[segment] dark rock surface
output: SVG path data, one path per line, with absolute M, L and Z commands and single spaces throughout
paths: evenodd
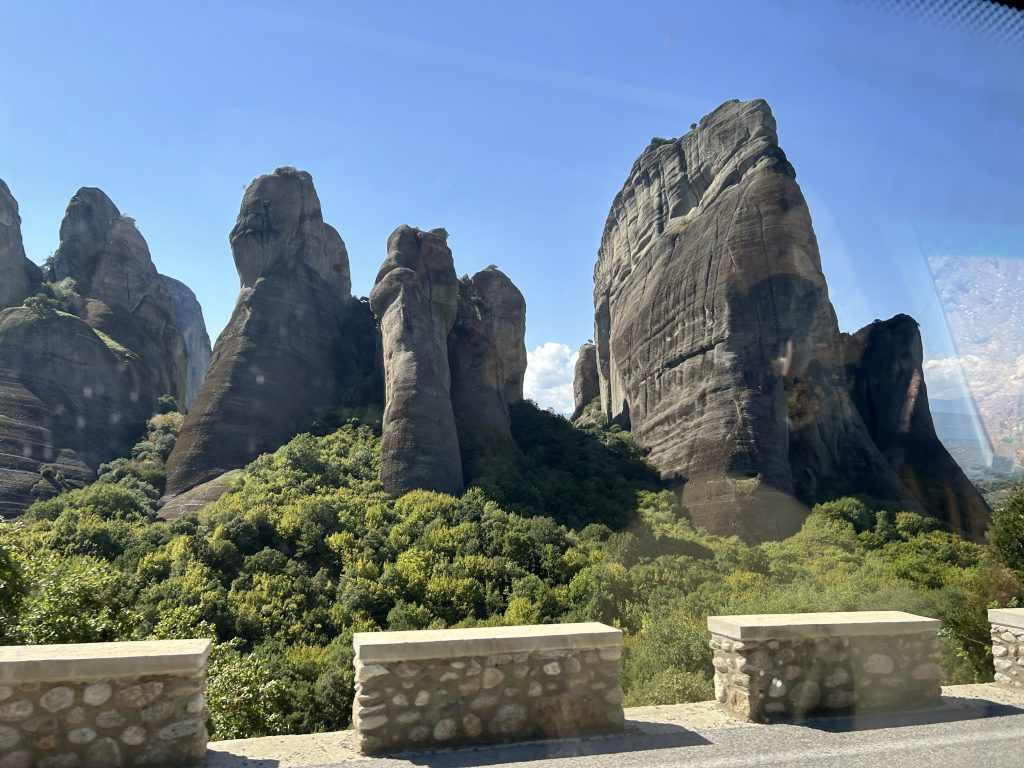
M 0 311 L 0 448 L 0 516 L 19 515 L 35 498 L 51 496 L 57 489 L 41 478 L 40 465 L 49 464 L 75 486 L 94 480 L 98 464 L 126 454 L 145 429 L 145 421 L 153 412 L 140 396 L 144 383 L 140 362 L 135 356 L 103 338 L 81 319 L 68 314 L 39 315 L 25 308 L 17 307 Z
M 844 335 L 847 375 L 852 399 L 874 441 L 903 482 L 928 512 L 970 538 L 980 541 L 992 512 L 976 488 L 967 478 L 936 435 L 930 410 L 922 366 L 923 352 L 918 323 L 911 317 L 901 313 L 888 320 L 875 322 L 850 335 Z
M 573 384 L 574 398 L 574 410 L 570 420 L 575 422 L 581 417 L 586 406 L 600 396 L 600 385 L 597 361 L 597 348 L 593 342 L 587 342 L 580 346 L 574 369 L 574 380 Z
M 21 221 L 18 205 L 4 181 L 0 179 L 0 309 L 19 305 L 27 296 L 31 295 L 42 280 L 42 274 L 39 268 L 26 257 L 21 234 Z
M 435 229 L 428 232 L 401 225 L 389 236 L 387 257 L 379 271 L 369 300 L 381 328 L 386 397 L 382 428 L 381 481 L 387 491 L 397 495 L 417 488 L 457 494 L 464 490 L 458 438 L 450 393 L 451 381 L 448 356 L 448 335 L 455 322 L 458 310 L 459 288 L 445 229 Z
M 595 328 L 602 407 L 608 417 L 630 427 L 666 480 L 684 484 L 683 497 L 695 522 L 715 533 L 736 534 L 751 540 L 786 537 L 798 528 L 809 504 L 853 492 L 868 493 L 908 509 L 921 509 L 873 443 L 846 390 L 842 343 L 826 286 L 810 216 L 790 163 L 778 145 L 775 121 L 766 102 L 726 102 L 681 139 L 653 141 L 636 162 L 607 219 L 595 272 Z
M 186 378 L 183 405 L 186 409 L 190 408 L 196 397 L 212 358 L 212 350 L 201 307 L 195 295 L 186 284 L 165 275 L 159 275 L 170 295 L 175 323 L 183 335 L 186 355 Z
M 515 448 L 511 432 L 510 405 L 521 401 L 527 360 L 525 341 L 526 303 L 520 291 L 502 271 L 493 266 L 459 281 L 458 315 L 448 337 L 448 359 L 451 378 L 450 393 L 463 463 L 463 472 L 468 478 L 474 475 L 474 464 L 481 458 Z
M 85 304 L 83 318 L 92 327 L 104 333 L 135 354 L 141 364 L 145 382 L 139 396 L 152 407 L 159 396 L 169 394 L 180 400 L 184 399 L 186 379 L 186 358 L 184 337 L 175 322 L 171 298 L 152 261 L 147 243 L 130 218 L 123 216 L 111 200 L 99 189 L 86 187 L 79 190 L 71 200 L 60 227 L 60 244 L 53 258 L 52 277 L 56 280 L 72 277 Z
M 349 336 L 351 327 L 366 328 L 367 307 L 351 299 L 347 253 L 339 234 L 323 222 L 320 204 L 309 173 L 283 168 L 253 181 L 244 196 L 237 222 L 229 237 L 242 286 L 230 321 L 216 342 L 210 367 L 167 463 L 167 495 L 171 497 L 244 465 L 261 453 L 275 450 L 292 437 L 317 410 L 334 405 L 353 391 L 373 390 L 374 359 L 366 360 L 367 339 Z

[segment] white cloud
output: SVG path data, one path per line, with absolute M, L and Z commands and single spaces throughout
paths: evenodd
M 574 410 L 573 389 L 574 367 L 578 354 L 568 346 L 559 342 L 549 341 L 528 352 L 528 366 L 525 374 L 524 387 L 525 397 L 534 400 L 540 407 L 568 415 Z

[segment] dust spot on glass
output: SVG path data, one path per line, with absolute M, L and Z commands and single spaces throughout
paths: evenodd
M 263 385 L 265 381 L 265 378 L 263 374 L 257 374 L 255 378 L 257 385 Z
M 85 398 L 91 398 L 93 394 L 93 389 L 91 386 L 85 385 L 82 391 Z

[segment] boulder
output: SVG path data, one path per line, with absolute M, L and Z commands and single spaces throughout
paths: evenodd
M 380 478 L 385 489 L 396 496 L 417 488 L 460 495 L 464 488 L 458 437 L 450 392 L 451 382 L 448 354 L 448 335 L 456 320 L 459 302 L 459 286 L 445 229 L 435 229 L 428 232 L 402 225 L 389 236 L 387 257 L 379 271 L 369 300 L 381 330 L 385 384 L 385 407 L 383 416 Z
M 573 389 L 574 393 L 574 410 L 571 417 L 571 421 L 575 422 L 580 419 L 587 405 L 600 397 L 600 384 L 597 363 L 597 348 L 593 342 L 587 342 L 580 346 L 574 369 Z
M 186 358 L 186 378 L 183 405 L 186 410 L 191 408 L 210 363 L 212 350 L 201 307 L 195 295 L 187 285 L 171 277 L 159 275 L 171 298 L 172 309 L 175 323 L 183 335 Z
M 290 168 L 280 168 L 253 181 L 245 194 L 229 241 L 242 286 L 231 317 L 215 345 L 210 366 L 167 463 L 167 496 L 172 497 L 249 463 L 261 453 L 273 451 L 292 438 L 316 411 L 333 406 L 350 391 L 373 391 L 374 359 L 376 348 L 370 328 L 370 339 L 348 337 L 347 332 L 354 327 L 365 334 L 368 309 L 350 296 L 348 255 L 340 235 L 323 222 L 320 204 L 310 174 Z
M 521 293 L 503 272 L 492 266 L 470 277 L 464 277 L 459 283 L 458 309 L 455 322 L 448 337 L 448 359 L 451 378 L 450 393 L 465 476 L 474 477 L 476 463 L 489 456 L 498 456 L 509 449 L 514 451 L 509 406 L 522 400 L 527 357 L 525 343 L 526 302 Z
M 60 227 L 60 244 L 53 257 L 52 276 L 55 281 L 71 277 L 84 303 L 83 318 L 90 326 L 103 333 L 134 354 L 141 364 L 145 382 L 140 395 L 152 410 L 159 395 L 169 394 L 180 400 L 184 400 L 187 368 L 184 336 L 175 322 L 171 296 L 153 264 L 147 244 L 131 218 L 123 216 L 111 200 L 99 189 L 86 187 L 79 190 L 71 200 Z
M 902 481 L 929 514 L 945 522 L 954 530 L 975 540 L 981 540 L 992 513 L 981 495 L 937 437 L 931 415 L 923 369 L 923 350 L 918 324 L 911 316 L 900 314 L 888 320 L 874 322 L 851 335 L 844 335 L 847 379 L 853 401 L 874 441 Z
M 0 179 L 0 309 L 20 305 L 23 300 L 34 292 L 42 280 L 42 274 L 39 268 L 26 257 L 21 234 L 21 221 L 18 204 L 4 181 Z
M 595 336 L 602 408 L 608 418 L 630 428 L 665 480 L 683 485 L 683 499 L 696 523 L 717 534 L 737 534 L 749 540 L 786 537 L 798 529 L 810 504 L 850 493 L 866 493 L 909 509 L 921 509 L 872 441 L 847 392 L 841 339 L 822 270 L 810 216 L 792 167 L 778 144 L 775 121 L 766 101 L 727 101 L 680 139 L 655 139 L 638 159 L 608 215 L 595 268 Z

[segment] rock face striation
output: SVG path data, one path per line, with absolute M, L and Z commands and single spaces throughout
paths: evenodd
M 159 275 L 170 295 L 174 320 L 183 335 L 186 358 L 186 376 L 183 405 L 186 409 L 190 408 L 196 397 L 212 358 L 212 350 L 201 307 L 195 295 L 187 285 L 171 277 Z
M 21 220 L 17 202 L 4 181 L 0 179 L 0 309 L 19 305 L 42 282 L 42 274 L 39 268 L 26 257 L 21 234 Z
M 509 278 L 494 266 L 458 281 L 445 229 L 425 231 L 402 225 L 388 239 L 388 255 L 380 270 L 370 300 L 381 329 L 385 383 L 385 408 L 382 429 L 381 480 L 386 490 L 396 496 L 417 488 L 460 495 L 466 478 L 472 478 L 487 460 L 503 456 L 516 449 L 511 430 L 510 406 L 522 400 L 526 365 L 524 297 Z
M 597 362 L 597 349 L 595 343 L 587 342 L 579 347 L 577 360 L 574 367 L 574 380 L 573 384 L 574 398 L 574 409 L 571 419 L 575 423 L 583 414 L 584 410 L 591 402 L 600 397 L 600 383 Z
M 874 441 L 904 484 L 928 511 L 968 537 L 980 540 L 992 511 L 937 437 L 930 411 L 923 371 L 923 350 L 918 324 L 911 316 L 901 314 L 885 321 L 876 321 L 852 335 L 844 335 L 847 375 L 852 399 Z
M 666 480 L 683 484 L 683 498 L 695 522 L 715 533 L 736 534 L 750 540 L 786 537 L 799 527 L 810 503 L 850 493 L 865 493 L 907 509 L 923 509 L 877 448 L 847 392 L 842 342 L 824 278 L 809 212 L 790 164 L 778 144 L 774 117 L 764 100 L 725 102 L 679 140 L 654 140 L 635 163 L 607 218 L 595 270 L 595 336 L 602 408 L 607 417 L 630 427 Z
M 171 296 L 153 264 L 147 244 L 131 218 L 123 216 L 108 196 L 98 189 L 86 187 L 79 190 L 71 200 L 60 227 L 60 243 L 52 262 L 52 279 L 72 278 L 84 302 L 83 319 L 93 328 L 105 334 L 137 357 L 144 377 L 142 395 L 152 407 L 160 395 L 169 394 L 180 400 L 184 399 L 187 367 L 184 337 L 175 322 Z
M 167 463 L 167 494 L 169 498 L 245 465 L 262 452 L 275 450 L 292 437 L 317 410 L 337 404 L 349 392 L 376 389 L 365 381 L 377 371 L 374 359 L 366 359 L 366 340 L 349 336 L 347 329 L 366 327 L 368 308 L 352 299 L 347 250 L 339 234 L 323 221 L 320 203 L 309 173 L 281 167 L 272 174 L 255 179 L 245 193 L 229 242 L 242 286 L 231 319 L 217 341 L 210 366 Z
M 183 339 L 172 318 L 170 298 L 157 274 L 144 239 L 135 227 L 100 190 L 85 187 L 73 197 L 61 226 L 61 242 L 52 262 L 51 279 L 72 278 L 81 297 L 72 313 L 39 307 L 10 306 L 0 313 L 0 412 L 5 417 L 0 425 L 0 513 L 9 516 L 19 513 L 35 498 L 51 495 L 61 487 L 60 477 L 74 485 L 90 481 L 100 463 L 125 454 L 139 437 L 161 394 L 182 395 L 185 366 Z M 17 208 L 5 185 L 0 183 L 0 232 L 6 269 L 15 271 L 18 260 L 24 259 Z M 41 286 L 43 274 L 32 265 L 21 270 L 29 275 L 7 297 L 13 304 Z
M 448 358 L 451 377 L 451 401 L 456 423 L 464 475 L 473 476 L 478 462 L 490 456 L 497 456 L 515 447 L 511 431 L 510 406 L 522 400 L 527 357 L 525 342 L 526 302 L 520 291 L 501 270 L 491 266 L 469 278 L 460 279 L 457 317 L 448 339 Z
M 418 488 L 459 495 L 463 490 L 463 479 L 457 431 L 450 393 L 451 385 L 447 339 L 458 314 L 459 286 L 445 229 L 435 229 L 428 232 L 401 225 L 389 236 L 387 256 L 378 273 L 369 301 L 381 328 L 385 383 L 385 405 L 382 428 L 381 481 L 387 491 L 396 495 Z

